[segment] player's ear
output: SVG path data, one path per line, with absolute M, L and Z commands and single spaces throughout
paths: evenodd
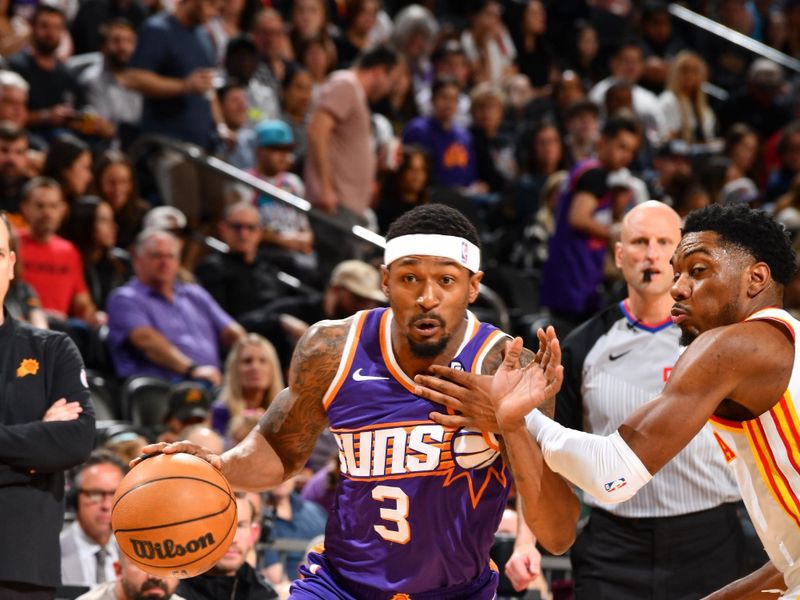
M 772 280 L 771 270 L 765 262 L 756 262 L 747 269 L 749 279 L 747 291 L 749 297 L 754 297 L 770 284 Z
M 620 269 L 622 268 L 621 258 L 622 248 L 622 243 L 618 240 L 614 245 L 614 258 L 616 267 Z
M 386 265 L 381 265 L 381 288 L 384 294 L 388 299 L 389 293 L 389 288 L 388 284 L 389 278 L 389 267 Z
M 484 274 L 483 271 L 478 271 L 470 276 L 469 287 L 469 303 L 474 302 L 478 297 L 480 289 L 480 283 Z

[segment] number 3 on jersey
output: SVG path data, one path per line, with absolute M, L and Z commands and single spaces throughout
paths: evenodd
M 400 544 L 405 544 L 411 540 L 410 524 L 407 519 L 409 512 L 409 497 L 402 489 L 393 486 L 379 485 L 372 490 L 372 499 L 381 502 L 395 500 L 395 508 L 380 508 L 380 516 L 382 520 L 391 522 L 396 525 L 396 529 L 390 529 L 382 525 L 373 525 L 375 530 L 384 540 Z

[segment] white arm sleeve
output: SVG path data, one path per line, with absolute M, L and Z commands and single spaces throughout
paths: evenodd
M 635 495 L 652 477 L 639 459 L 616 431 L 611 436 L 599 436 L 566 428 L 543 415 L 539 410 L 533 410 L 526 419 L 528 430 L 540 446 L 544 459 L 551 470 L 561 475 L 600 502 L 610 504 L 626 501 Z

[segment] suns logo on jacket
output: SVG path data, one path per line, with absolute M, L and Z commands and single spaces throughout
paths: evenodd
M 16 376 L 19 378 L 24 377 L 28 375 L 37 375 L 39 368 L 39 362 L 35 359 L 23 359 L 16 371 Z
M 371 481 L 380 481 L 422 476 L 440 476 L 444 478 L 443 487 L 448 487 L 462 477 L 467 480 L 473 507 L 476 507 L 491 479 L 495 478 L 503 486 L 507 485 L 502 460 L 498 463 L 500 456 L 498 439 L 492 434 L 470 428 L 450 429 L 428 421 L 411 423 L 390 423 L 354 430 L 332 429 L 339 449 L 341 471 L 344 476 L 354 480 Z

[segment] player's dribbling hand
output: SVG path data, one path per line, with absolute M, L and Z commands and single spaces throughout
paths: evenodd
M 523 591 L 541 574 L 541 555 L 534 544 L 526 544 L 523 546 L 515 549 L 505 566 L 505 574 L 516 591 Z
M 130 461 L 129 466 L 132 468 L 144 460 L 153 455 L 160 454 L 168 454 L 185 453 L 194 455 L 208 462 L 214 467 L 220 471 L 222 467 L 222 460 L 220 456 L 214 453 L 209 449 L 186 440 L 172 443 L 161 442 L 147 445 L 142 448 L 142 455 Z

